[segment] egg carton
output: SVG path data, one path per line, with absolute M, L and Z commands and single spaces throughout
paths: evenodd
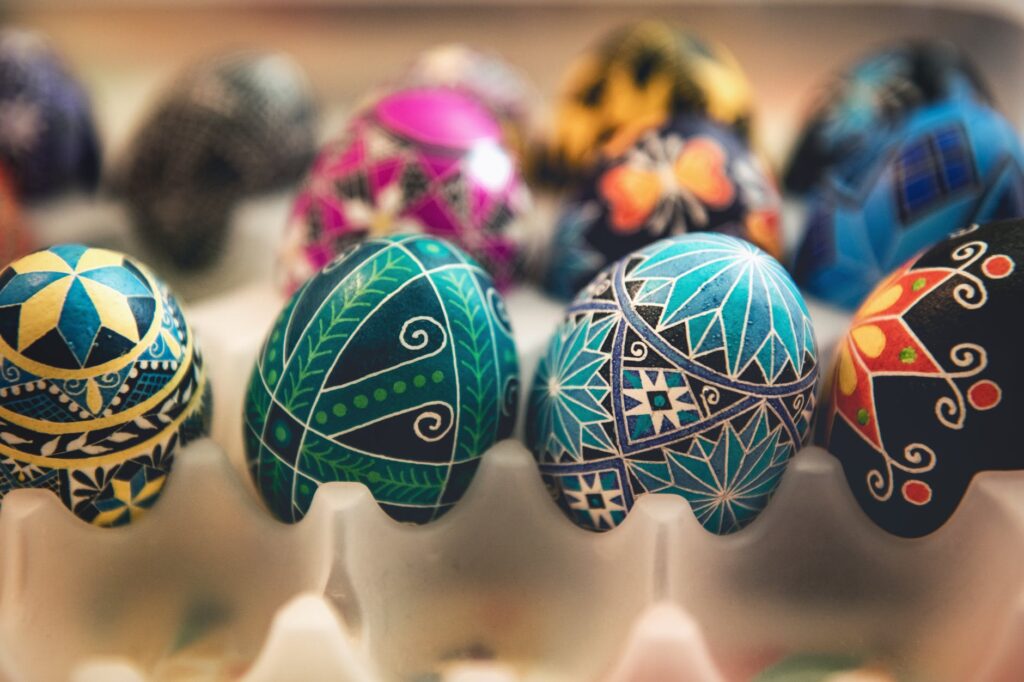
M 889 664 L 904 679 L 932 682 L 1010 682 L 1024 678 L 1024 472 L 986 472 L 976 478 L 955 517 L 931 536 L 910 540 L 890 536 L 868 521 L 851 494 L 837 460 L 817 446 L 795 454 L 771 503 L 752 525 L 728 537 L 706 533 L 680 497 L 644 496 L 619 528 L 599 535 L 575 527 L 551 501 L 520 438 L 499 443 L 487 453 L 467 494 L 447 516 L 426 526 L 402 526 L 384 515 L 364 487 L 346 482 L 324 485 L 302 523 L 280 524 L 262 506 L 245 470 L 241 423 L 244 388 L 257 351 L 283 301 L 270 283 L 272 260 L 291 201 L 287 192 L 241 205 L 225 264 L 201 274 L 174 273 L 128 230 L 123 208 L 110 201 L 71 199 L 31 211 L 42 242 L 83 241 L 135 253 L 162 273 L 182 299 L 205 352 L 215 397 L 212 438 L 182 449 L 161 499 L 146 517 L 126 528 L 100 529 L 83 524 L 46 491 L 14 491 L 0 509 L 0 679 L 135 682 L 143 680 L 349 681 L 432 680 L 451 682 L 561 681 L 642 682 L 750 680 L 761 668 L 792 652 L 859 654 Z M 800 3 L 735 1 L 728 5 L 682 2 L 662 12 L 725 37 L 760 85 L 762 147 L 777 160 L 786 152 L 796 108 L 823 74 L 872 44 L 919 30 L 945 35 L 969 47 L 997 86 L 1001 103 L 1017 122 L 1022 120 L 1019 49 L 1024 13 L 1019 0 L 882 1 L 880 6 L 914 5 L 895 20 L 844 1 Z M 562 60 L 534 47 L 545 37 L 567 55 L 629 9 L 589 6 L 587 13 L 545 13 L 545 26 L 534 27 L 526 12 L 511 12 L 499 32 L 468 16 L 459 27 L 539 72 Z M 352 54 L 372 54 L 386 28 L 424 45 L 451 38 L 447 24 L 353 9 L 328 34 L 332 45 L 344 34 Z M 564 308 L 531 288 L 512 291 L 508 298 L 526 386 Z M 334 50 L 325 51 L 337 92 L 356 92 L 390 66 L 388 59 L 371 60 L 356 70 L 337 69 Z M 823 369 L 849 319 L 837 311 L 811 303 Z M 120 89 L 99 110 L 128 113 Z M 802 224 L 790 205 L 784 227 Z M 50 25 L 78 21 L 52 13 Z M 101 21 L 82 33 L 92 40 Z M 786 234 L 790 253 L 799 235 Z M 305 21 L 294 11 L 295 32 Z M 318 28 L 332 17 L 316 14 Z
M 385 515 L 360 483 L 322 485 L 305 520 L 293 525 L 281 524 L 264 509 L 246 473 L 240 433 L 245 379 L 281 301 L 271 286 L 257 283 L 192 308 L 189 316 L 206 351 L 216 402 L 213 437 L 181 450 L 162 498 L 147 516 L 126 528 L 102 529 L 83 524 L 45 490 L 10 492 L 0 512 L 0 671 L 9 680 L 139 681 L 144 680 L 437 680 L 446 682 L 744 680 L 788 652 L 851 652 L 880 660 L 910 678 L 934 682 L 1015 680 L 1024 662 L 1024 473 L 981 474 L 950 523 L 932 535 L 912 541 L 894 537 L 875 527 L 858 508 L 836 459 L 815 446 L 795 454 L 770 505 L 749 528 L 721 537 L 706 532 L 680 497 L 664 495 L 643 496 L 621 526 L 601 535 L 575 527 L 551 501 L 529 452 L 518 438 L 498 443 L 486 455 L 465 497 L 441 520 L 422 526 L 401 525 Z M 507 297 L 527 382 L 562 312 L 562 306 L 525 287 Z M 822 348 L 833 345 L 846 324 L 843 314 L 812 304 Z

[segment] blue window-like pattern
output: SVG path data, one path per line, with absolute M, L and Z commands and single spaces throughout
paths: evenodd
M 896 190 L 901 222 L 906 225 L 940 205 L 951 195 L 974 186 L 977 180 L 966 134 L 961 125 L 951 125 L 922 136 L 907 144 L 900 150 L 896 165 Z

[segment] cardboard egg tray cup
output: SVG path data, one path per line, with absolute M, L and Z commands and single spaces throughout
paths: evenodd
M 122 206 L 70 197 L 33 210 L 30 217 L 43 243 L 82 241 L 125 251 L 152 265 L 176 291 L 204 350 L 215 398 L 212 437 L 180 450 L 164 493 L 147 516 L 125 528 L 99 529 L 79 521 L 47 491 L 18 490 L 5 497 L 0 514 L 0 679 L 89 682 L 140 682 L 146 680 L 544 682 L 718 682 L 747 680 L 788 653 L 853 654 L 889 667 L 900 679 L 933 682 L 1007 682 L 1024 678 L 1024 472 L 982 473 L 975 479 L 955 516 L 936 533 L 913 541 L 892 536 L 873 525 L 857 506 L 837 460 L 815 445 L 796 453 L 767 509 L 749 527 L 726 537 L 704 531 L 682 498 L 660 494 L 642 497 L 621 527 L 601 535 L 575 527 L 552 502 L 522 441 L 524 411 L 516 435 L 488 450 L 468 492 L 449 514 L 426 526 L 401 525 L 387 517 L 360 483 L 322 485 L 305 520 L 292 526 L 278 522 L 263 507 L 245 471 L 241 421 L 243 396 L 254 358 L 283 301 L 272 280 L 273 260 L 290 205 L 290 192 L 248 201 L 234 213 L 229 248 L 218 268 L 191 275 L 173 272 L 130 233 Z M 716 30 L 749 69 L 766 113 L 760 143 L 771 156 L 781 158 L 788 134 L 773 135 L 798 117 L 797 103 L 823 74 L 878 42 L 915 31 L 955 38 L 977 57 L 1013 120 L 1024 120 L 1019 84 L 1024 78 L 1024 7 L 1015 0 L 944 0 L 906 7 L 899 22 L 839 1 L 784 8 L 775 1 L 714 8 L 682 7 L 674 18 Z M 543 34 L 564 31 L 564 45 L 547 35 L 553 51 L 571 53 L 625 14 L 596 8 L 587 14 L 555 14 L 538 23 L 525 12 L 509 14 L 507 32 L 490 36 L 493 46 L 543 75 L 531 50 L 517 46 L 527 21 Z M 506 297 L 520 353 L 522 381 L 526 387 L 564 308 L 527 284 Z M 827 56 L 811 69 L 806 58 L 785 60 L 762 44 L 764 57 L 742 41 L 743 31 L 767 22 L 783 47 L 805 39 L 807 51 Z M 824 372 L 849 316 L 809 300 Z M 355 55 L 380 21 L 411 34 L 415 18 L 346 14 Z M 425 45 L 445 40 L 438 21 L 414 25 Z M 549 234 L 554 207 L 540 205 L 534 235 Z M 786 63 L 802 74 L 788 90 L 772 87 L 786 80 Z M 800 226 L 799 207 L 787 206 L 786 228 Z M 371 59 L 359 75 L 380 80 Z M 463 33 L 475 27 L 471 16 L 458 25 Z M 45 15 L 50 26 L 62 26 L 58 15 Z

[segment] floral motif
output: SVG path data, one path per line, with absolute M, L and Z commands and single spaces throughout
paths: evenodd
M 836 354 L 827 409 L 821 419 L 823 444 L 840 460 L 856 497 L 874 521 L 894 534 L 913 538 L 935 531 L 954 513 L 975 474 L 980 471 L 1021 468 L 1015 454 L 1006 444 L 1012 441 L 1015 415 L 1020 413 L 1020 397 L 1010 388 L 1018 384 L 1020 369 L 1017 327 L 1009 319 L 1022 293 L 1021 280 L 1016 274 L 1024 237 L 1024 222 L 1014 220 L 963 229 L 898 269 L 880 284 L 858 311 Z
M 886 501 L 893 493 L 893 467 L 915 476 L 927 473 L 936 467 L 936 454 L 932 447 L 919 442 L 908 446 L 900 458 L 890 456 L 876 409 L 875 384 L 880 378 L 904 376 L 938 380 L 945 383 L 948 390 L 935 404 L 935 419 L 947 428 L 958 430 L 964 427 L 969 407 L 976 410 L 990 409 L 1000 402 L 1001 390 L 997 382 L 987 379 L 973 382 L 965 395 L 960 382 L 976 376 L 987 368 L 988 352 L 977 343 L 965 342 L 954 345 L 948 358 L 935 357 L 905 319 L 908 312 L 928 299 L 951 280 L 956 282 L 951 300 L 965 309 L 975 309 L 986 305 L 988 294 L 984 281 L 968 269 L 983 259 L 989 247 L 983 241 L 968 241 L 958 246 L 951 254 L 952 267 L 921 267 L 914 260 L 900 268 L 882 283 L 860 308 L 839 348 L 834 378 L 833 401 L 835 411 L 852 429 L 884 458 L 884 468 L 870 471 L 868 477 L 870 493 L 880 501 Z M 998 254 L 985 257 L 979 270 L 987 277 L 1001 278 L 1013 271 L 1013 261 L 1006 255 Z M 900 492 L 906 501 L 919 505 L 930 502 L 931 490 L 927 483 L 917 480 L 905 482 Z

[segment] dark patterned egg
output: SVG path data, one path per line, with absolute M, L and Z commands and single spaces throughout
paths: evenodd
M 250 380 L 244 415 L 247 459 L 253 480 L 272 512 L 283 521 L 294 522 L 306 515 L 318 485 L 336 480 L 364 483 L 387 513 L 397 520 L 422 523 L 438 518 L 455 504 L 471 482 L 484 450 L 511 433 L 516 415 L 519 378 L 516 350 L 502 300 L 486 271 L 448 242 L 427 236 L 405 235 L 363 241 L 325 267 L 293 295 L 270 332 Z
M 82 519 L 104 527 L 129 523 L 154 504 L 164 485 L 178 447 L 208 431 L 210 401 L 202 360 L 194 338 L 172 294 L 145 268 L 120 253 L 77 245 L 61 245 L 23 257 L 0 272 L 0 496 L 15 488 L 48 488 Z
M 139 129 L 120 170 L 119 187 L 128 201 L 138 230 L 155 251 L 166 253 L 179 267 L 197 267 L 212 261 L 223 247 L 231 211 L 242 198 L 297 181 L 312 159 L 315 149 L 315 110 L 307 80 L 299 67 L 284 54 L 241 52 L 217 57 L 192 66 L 167 90 Z
M 27 199 L 35 199 L 77 186 L 89 190 L 94 189 L 100 173 L 100 151 L 88 96 L 46 40 L 34 32 L 17 29 L 5 29 L 0 32 L 0 158 L 10 171 L 20 194 Z
M 779 223 L 781 203 L 774 182 L 760 161 L 731 130 L 704 117 L 685 115 L 658 129 L 649 131 L 624 153 L 603 163 L 564 210 L 554 236 L 545 277 L 545 289 L 557 296 L 570 299 L 605 266 L 661 238 L 688 232 L 711 230 L 745 238 L 779 258 L 781 251 Z
M 516 161 L 503 145 L 500 124 L 482 103 L 460 91 L 443 88 L 414 88 L 393 92 L 370 105 L 351 123 L 342 139 L 323 148 L 295 202 L 280 262 L 285 289 L 290 292 L 349 245 L 364 238 L 402 232 L 424 232 L 448 239 L 477 259 L 503 290 L 517 276 L 521 255 L 515 227 L 529 204 L 529 193 L 518 172 Z
M 748 80 L 734 57 L 725 47 L 706 40 L 669 23 L 649 20 L 625 25 L 607 35 L 595 48 L 578 58 L 570 68 L 556 104 L 554 130 L 536 170 L 542 180 L 557 184 L 575 183 L 588 173 L 604 145 L 610 143 L 620 150 L 648 128 L 656 126 L 681 113 L 698 113 L 735 128 L 741 136 L 746 137 L 751 118 L 752 94 Z
M 1017 421 L 1023 410 L 1024 364 L 1020 359 L 1021 328 L 1018 311 L 1024 296 L 1024 276 L 1015 264 L 1024 261 L 1024 221 L 1013 220 L 964 229 L 901 266 L 874 290 L 857 312 L 838 353 L 822 420 L 824 446 L 840 460 L 854 495 L 871 520 L 892 533 L 910 538 L 925 535 L 941 527 L 953 515 L 976 472 L 1024 468 L 1014 446 Z
M 996 111 L 979 102 L 965 99 L 951 100 L 918 109 L 894 133 L 875 162 L 867 167 L 832 173 L 810 199 L 807 230 L 796 259 L 795 276 L 798 283 L 810 293 L 841 306 L 855 309 L 882 278 L 917 252 L 937 242 L 966 224 L 1024 215 L 1024 150 L 1014 128 Z
M 832 80 L 821 92 L 819 101 L 813 108 L 798 140 L 784 177 L 784 186 L 790 192 L 805 192 L 818 183 L 835 166 L 868 163 L 877 156 L 887 135 L 917 108 L 946 99 L 970 98 L 989 102 L 988 90 L 974 66 L 955 45 L 943 41 L 930 40 L 906 42 L 875 52 Z
M 9 176 L 2 166 L 0 166 L 0 269 L 31 251 L 29 235 L 24 225 L 20 205 Z
M 527 440 L 538 461 L 542 477 L 561 508 L 578 526 L 604 531 L 620 524 L 640 496 L 651 492 L 681 495 L 707 530 L 724 535 L 752 522 L 768 503 L 793 452 L 804 442 L 813 409 L 818 372 L 816 347 L 810 318 L 797 288 L 779 262 L 748 242 L 712 232 L 664 239 L 630 255 L 603 271 L 570 305 L 537 369 L 530 396 Z

